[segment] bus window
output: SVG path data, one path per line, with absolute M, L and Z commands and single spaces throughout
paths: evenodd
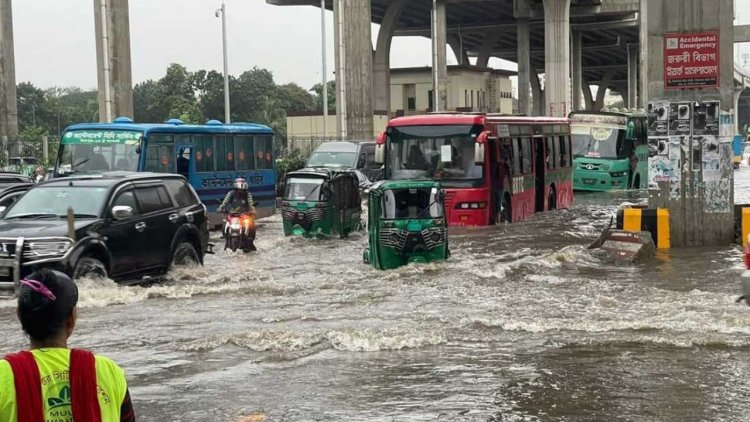
M 216 155 L 216 171 L 235 171 L 235 155 L 233 139 L 231 135 L 219 135 L 215 137 Z
M 266 169 L 265 154 L 265 136 L 259 135 L 254 137 L 254 152 L 256 167 L 257 170 L 261 170 Z
M 211 172 L 215 171 L 213 144 L 213 137 L 209 135 L 197 135 L 194 137 L 195 151 L 196 172 Z
M 521 161 L 522 167 L 521 169 L 524 174 L 530 173 L 533 171 L 532 164 L 532 155 L 531 138 L 521 138 L 521 155 L 522 153 Z
M 513 175 L 517 175 L 521 174 L 521 164 L 520 166 L 521 158 L 521 146 L 520 148 L 521 138 L 515 138 L 513 144 Z
M 249 135 L 234 135 L 236 169 L 239 171 L 248 170 L 255 170 L 255 164 L 253 146 L 253 137 Z
M 559 167 L 568 167 L 568 156 L 569 154 L 567 148 L 567 136 L 558 136 L 557 139 L 557 148 L 559 152 Z
M 145 171 L 149 172 L 164 173 L 174 173 L 174 146 L 166 144 L 154 144 L 147 147 L 146 156 L 146 162 Z
M 545 138 L 546 144 L 546 155 L 545 160 L 547 169 L 554 169 L 556 166 L 554 142 L 555 140 L 553 136 L 548 136 Z
M 265 163 L 267 169 L 273 169 L 273 140 L 272 136 L 264 136 L 265 140 Z

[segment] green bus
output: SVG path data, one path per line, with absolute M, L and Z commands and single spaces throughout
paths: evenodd
M 634 189 L 644 189 L 648 187 L 648 166 L 649 150 L 647 133 L 648 117 L 644 111 L 606 111 L 596 112 L 582 111 L 571 113 L 569 117 L 571 129 L 572 147 L 574 160 L 573 179 L 573 189 L 579 191 L 600 191 Z

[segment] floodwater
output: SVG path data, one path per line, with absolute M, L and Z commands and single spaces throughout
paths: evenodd
M 578 195 L 572 209 L 537 216 L 532 222 L 451 232 L 452 258 L 446 262 L 379 272 L 361 263 L 367 237 L 358 234 L 347 240 L 313 241 L 283 238 L 279 216 L 261 222 L 257 253 L 247 256 L 222 252 L 208 257 L 206 267 L 172 274 L 168 283 L 144 288 L 82 282 L 79 325 L 71 343 L 112 357 L 125 368 L 139 421 L 232 421 L 242 415 L 263 414 L 271 421 L 737 421 L 750 419 L 750 308 L 735 303 L 743 259 L 737 246 L 672 251 L 642 264 L 622 264 L 585 248 L 609 222 L 617 204 L 638 199 L 627 193 Z M 12 300 L 0 300 L 0 351 L 7 352 L 25 347 Z M 750 168 L 737 172 L 737 202 L 750 202 Z

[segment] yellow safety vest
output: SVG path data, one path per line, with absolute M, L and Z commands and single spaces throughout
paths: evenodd
M 31 350 L 39 369 L 41 380 L 45 422 L 73 422 L 69 378 L 70 350 L 61 348 Z M 126 394 L 127 385 L 123 370 L 111 360 L 102 356 L 95 356 L 96 362 L 96 373 L 99 403 L 103 422 L 119 422 L 121 406 Z M 9 363 L 5 359 L 0 359 L 0 422 L 17 422 L 16 396 L 13 372 Z

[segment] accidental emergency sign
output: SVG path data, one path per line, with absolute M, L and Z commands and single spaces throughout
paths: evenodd
M 664 80 L 666 89 L 676 89 L 717 87 L 719 82 L 719 37 L 717 32 L 706 32 L 702 33 L 684 33 L 680 34 L 672 33 L 664 34 Z

